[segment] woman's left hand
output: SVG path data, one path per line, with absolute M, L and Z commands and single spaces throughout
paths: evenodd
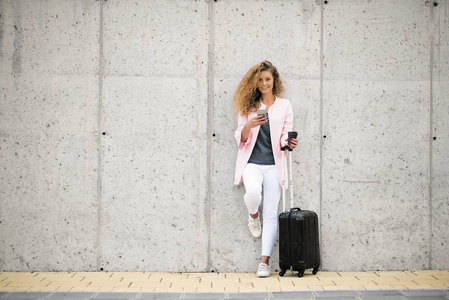
M 296 148 L 298 145 L 298 141 L 299 143 L 298 139 L 291 139 L 289 145 L 288 145 L 292 150 Z

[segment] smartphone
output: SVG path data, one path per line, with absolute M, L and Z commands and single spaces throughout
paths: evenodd
M 257 112 L 257 116 L 264 115 L 266 114 L 265 109 L 258 109 Z

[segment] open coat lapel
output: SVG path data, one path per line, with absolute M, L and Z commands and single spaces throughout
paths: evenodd
M 290 101 L 282 98 L 276 98 L 275 103 L 269 108 L 270 134 L 273 152 L 278 178 L 279 184 L 281 184 L 282 175 L 281 152 L 281 147 L 285 145 L 288 137 L 288 132 L 292 130 L 293 126 L 293 111 Z M 251 155 L 256 142 L 260 127 L 252 128 L 248 139 L 245 144 L 241 142 L 241 132 L 245 124 L 252 118 L 257 116 L 256 112 L 250 112 L 247 117 L 239 115 L 238 120 L 238 127 L 234 134 L 238 145 L 238 151 L 236 164 L 235 177 L 234 183 L 237 185 L 242 182 L 242 174 Z

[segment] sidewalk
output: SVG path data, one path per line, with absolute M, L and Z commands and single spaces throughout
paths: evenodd
M 359 291 L 380 290 L 421 290 L 432 289 L 449 291 L 449 270 L 435 270 L 431 271 L 393 271 L 371 272 L 320 272 L 316 275 L 312 275 L 310 271 L 306 271 L 304 277 L 300 278 L 288 271 L 283 278 L 274 272 L 270 278 L 258 278 L 254 273 L 165 273 L 143 272 L 0 272 L 0 300 L 6 292 L 97 292 L 144 293 L 148 292 L 159 293 L 248 293 L 261 292 L 270 293 L 296 291 L 342 291 L 355 290 Z

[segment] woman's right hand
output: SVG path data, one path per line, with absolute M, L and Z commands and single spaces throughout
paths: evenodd
M 268 117 L 267 119 L 266 115 L 259 115 L 249 120 L 248 121 L 245 125 L 245 127 L 249 129 L 254 128 L 258 126 L 262 125 L 268 122 Z
M 248 139 L 250 132 L 251 128 L 253 128 L 259 126 L 268 122 L 268 118 L 264 115 L 259 115 L 247 121 L 247 122 L 244 126 L 241 132 L 241 142 L 246 143 Z

